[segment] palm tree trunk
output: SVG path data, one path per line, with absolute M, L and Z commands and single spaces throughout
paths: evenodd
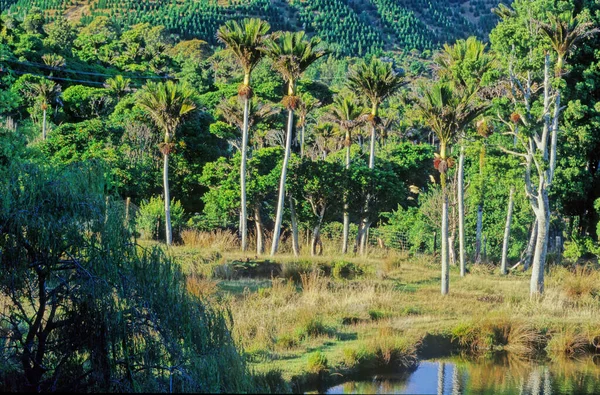
M 509 241 L 510 231 L 512 219 L 512 215 L 514 204 L 514 187 L 511 187 L 510 192 L 508 210 L 505 228 L 503 243 L 502 255 L 501 264 L 501 274 L 506 275 L 507 273 L 507 260 Z
M 240 219 L 241 245 L 242 251 L 245 252 L 247 248 L 247 212 L 246 189 L 246 175 L 247 153 L 248 137 L 249 99 L 247 95 L 244 100 L 244 117 L 242 135 L 241 159 L 240 172 L 241 198 L 241 212 Z
M 254 210 L 254 216 L 256 232 L 256 251 L 259 256 L 263 253 L 264 249 L 263 234 L 263 226 L 261 214 L 260 207 L 257 203 Z
M 460 274 L 463 278 L 466 274 L 465 247 L 465 238 L 464 221 L 465 217 L 464 200 L 464 161 L 465 157 L 464 150 L 464 145 L 461 145 L 460 150 L 457 185 L 458 203 L 458 217 L 459 239 L 459 252 Z
M 442 191 L 443 204 L 442 209 L 441 240 L 441 291 L 442 295 L 447 295 L 449 291 L 449 265 L 448 258 L 449 260 L 448 241 L 448 198 L 446 186 L 446 173 L 442 172 L 440 176 Z M 440 143 L 440 156 L 442 160 L 446 160 L 446 142 L 442 141 Z
M 45 108 L 43 111 L 43 121 L 42 130 L 43 140 L 46 140 L 47 119 L 47 111 Z
M 298 228 L 296 212 L 295 207 L 295 203 L 291 194 L 289 200 L 291 216 L 292 228 L 292 241 L 293 253 L 297 258 L 300 254 L 300 250 L 298 234 Z
M 442 268 L 441 285 L 441 291 L 442 295 L 447 295 L 449 291 L 449 263 L 448 228 L 448 196 L 444 190 L 443 197 L 442 219 L 441 234 L 441 257 L 442 261 L 441 264 Z
M 367 196 L 365 204 L 364 215 L 361 222 L 361 227 L 359 230 L 359 235 L 360 251 L 361 255 L 365 255 L 368 235 L 368 229 L 371 223 L 368 218 L 369 204 L 371 198 L 370 193 Z M 370 148 L 369 163 L 369 169 L 374 169 L 375 163 L 375 149 L 376 131 L 375 118 L 377 114 L 377 106 L 373 105 L 372 113 L 373 119 L 371 134 Z
M 278 249 L 281 230 L 285 196 L 285 186 L 287 173 L 287 169 L 291 153 L 291 142 L 293 123 L 293 118 L 294 114 L 292 109 L 289 110 L 288 120 L 285 151 L 279 188 L 279 193 L 277 210 L 274 231 L 271 252 L 271 256 L 274 256 Z
M 172 245 L 172 229 L 171 224 L 170 201 L 169 181 L 168 162 L 168 154 L 164 154 L 164 167 L 163 171 L 164 191 L 165 217 L 166 241 L 167 245 Z
M 344 203 L 343 226 L 343 240 L 342 253 L 345 254 L 348 252 L 349 230 L 350 222 L 349 211 L 348 194 L 347 190 L 344 196 Z M 346 171 L 348 172 L 350 168 L 350 156 L 351 152 L 350 139 L 350 134 L 347 130 L 346 137 Z
M 376 132 L 376 128 L 374 124 L 373 123 L 371 134 L 370 149 L 369 164 L 369 168 L 373 170 L 375 163 L 375 150 Z

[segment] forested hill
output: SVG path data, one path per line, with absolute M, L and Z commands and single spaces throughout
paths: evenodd
M 45 9 L 50 19 L 62 14 L 70 19 L 81 20 L 84 24 L 96 15 L 110 16 L 123 25 L 131 25 L 143 22 L 164 25 L 169 31 L 185 38 L 200 38 L 214 44 L 216 29 L 228 19 L 255 16 L 268 20 L 275 30 L 304 30 L 317 35 L 333 45 L 332 51 L 337 55 L 363 55 L 381 50 L 419 50 L 434 49 L 447 42 L 473 35 L 485 38 L 497 20 L 490 10 L 498 4 L 496 0 L 301 0 L 157 0 L 0 0 L 0 8 L 16 13 L 22 13 L 34 6 Z

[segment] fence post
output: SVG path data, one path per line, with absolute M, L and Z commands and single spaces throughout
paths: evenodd
M 437 246 L 436 248 L 437 242 L 437 232 L 433 232 L 433 252 L 435 253 Z
M 125 215 L 126 224 L 129 224 L 130 214 L 130 206 L 131 198 L 129 197 L 127 197 L 126 200 L 125 212 L 126 216 Z

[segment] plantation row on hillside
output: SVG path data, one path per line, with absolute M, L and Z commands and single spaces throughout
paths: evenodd
M 454 0 L 449 2 L 442 0 L 354 0 L 350 1 L 334 0 L 279 0 L 275 1 L 259 0 L 243 0 L 223 2 L 212 1 L 134 0 L 1 0 L 0 9 L 22 14 L 35 5 L 47 11 L 50 18 L 63 14 L 72 19 L 80 19 L 86 24 L 94 17 L 100 15 L 108 16 L 124 27 L 144 22 L 163 25 L 171 32 L 186 38 L 199 38 L 216 45 L 216 29 L 227 20 L 251 16 L 264 18 L 277 30 L 303 30 L 321 37 L 332 45 L 333 52 L 338 55 L 363 55 L 392 49 L 409 50 L 416 49 L 421 50 L 438 48 L 441 44 L 472 35 L 484 38 L 498 20 L 490 11 L 496 2 L 488 0 Z

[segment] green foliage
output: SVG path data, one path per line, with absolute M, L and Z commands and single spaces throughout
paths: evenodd
M 165 229 L 165 219 L 164 200 L 159 197 L 151 197 L 150 200 L 142 202 L 136 220 L 137 229 L 141 232 L 142 236 L 147 239 L 160 240 L 164 237 Z M 171 220 L 175 236 L 181 230 L 184 223 L 184 212 L 180 202 L 172 199 L 171 204 Z
M 309 354 L 307 361 L 307 371 L 316 374 L 320 374 L 327 370 L 328 366 L 328 360 L 324 353 L 320 351 L 317 351 Z
M 338 261 L 333 264 L 332 270 L 332 274 L 334 278 L 341 279 L 352 279 L 357 276 L 361 275 L 363 272 L 362 268 L 351 262 L 345 261 Z
M 102 174 L 91 167 L 77 166 L 58 171 L 30 165 L 16 165 L 0 175 L 3 193 L 0 220 L 4 236 L 0 239 L 2 275 L 0 279 L 1 296 L 16 308 L 3 313 L 0 319 L 0 338 L 4 344 L 0 385 L 3 391 L 56 390 L 135 392 L 143 391 L 248 392 L 257 387 L 264 391 L 280 380 L 251 377 L 230 335 L 230 324 L 227 314 L 190 295 L 186 288 L 185 278 L 178 266 L 164 256 L 160 249 L 145 250 L 135 245 L 125 221 L 123 205 L 111 199 L 107 203 L 103 194 Z

